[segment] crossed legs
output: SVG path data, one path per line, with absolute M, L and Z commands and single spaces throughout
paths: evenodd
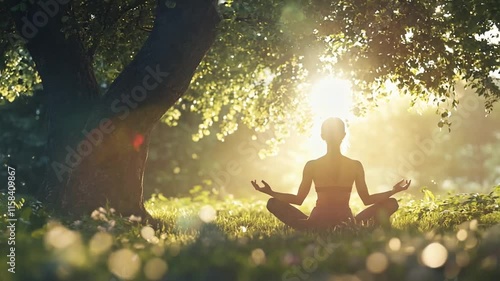
M 308 227 L 308 216 L 290 204 L 286 203 L 275 198 L 270 198 L 267 203 L 267 209 L 281 221 L 292 228 L 300 230 Z M 392 198 L 388 198 L 388 199 L 372 205 L 364 210 L 355 217 L 356 222 L 366 225 L 367 224 L 372 223 L 376 225 L 390 225 L 390 216 L 397 210 L 399 206 L 396 199 Z
M 299 210 L 290 204 L 286 203 L 275 198 L 270 198 L 267 203 L 267 209 L 281 221 L 287 225 L 295 229 L 303 229 L 306 227 L 308 216 L 303 213 Z
M 379 225 L 388 226 L 390 225 L 390 217 L 393 213 L 397 211 L 399 207 L 397 200 L 393 198 L 389 198 L 385 200 L 372 205 L 365 209 L 357 215 L 355 217 L 356 222 L 360 223 L 365 225 L 371 222 L 375 225 Z

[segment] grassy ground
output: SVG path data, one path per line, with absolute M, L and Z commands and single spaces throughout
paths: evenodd
M 421 200 L 406 198 L 400 202 L 401 209 L 393 216 L 393 229 L 376 228 L 369 226 L 344 226 L 324 233 L 297 232 L 285 227 L 265 210 L 264 202 L 230 199 L 217 199 L 207 192 L 198 192 L 189 198 L 169 199 L 157 194 L 147 202 L 147 207 L 154 216 L 166 222 L 166 226 L 160 231 L 140 225 L 135 218 L 120 218 L 114 214 L 112 208 L 102 208 L 91 215 L 76 221 L 56 220 L 47 215 L 42 207 L 30 200 L 20 201 L 16 213 L 20 219 L 16 225 L 15 274 L 8 272 L 8 236 L 6 216 L 1 220 L 0 279 L 5 281 L 16 280 L 90 280 L 94 281 L 107 280 L 294 280 L 359 281 L 394 280 L 500 280 L 500 187 L 495 187 L 490 194 L 462 194 L 436 198 L 431 192 L 424 190 L 425 198 Z M 0 207 L 6 210 L 6 197 L 2 194 Z

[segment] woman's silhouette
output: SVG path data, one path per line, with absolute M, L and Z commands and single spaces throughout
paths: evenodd
M 346 134 L 344 122 L 338 118 L 329 118 L 321 126 L 321 136 L 327 145 L 327 153 L 320 158 L 307 162 L 304 168 L 302 181 L 297 194 L 291 194 L 276 192 L 272 190 L 268 183 L 261 181 L 265 185 L 261 188 L 255 180 L 251 182 L 255 189 L 271 196 L 267 204 L 268 210 L 284 223 L 296 229 L 305 229 L 326 228 L 338 225 L 344 222 L 348 222 L 354 219 L 358 223 L 367 223 L 371 221 L 375 224 L 389 224 L 389 218 L 398 208 L 398 202 L 390 196 L 407 189 L 412 181 L 402 180 L 395 185 L 391 191 L 384 192 L 370 195 L 367 189 L 363 166 L 359 161 L 348 158 L 341 154 L 340 145 Z M 312 182 L 314 182 L 317 195 L 317 202 L 309 217 L 290 204 L 301 205 L 311 189 Z M 349 202 L 353 183 L 355 183 L 358 194 L 365 205 L 369 207 L 354 217 L 349 206 Z

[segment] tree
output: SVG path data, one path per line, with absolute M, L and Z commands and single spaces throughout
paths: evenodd
M 488 111 L 500 96 L 500 90 L 493 77 L 500 64 L 499 44 L 495 42 L 500 18 L 498 0 L 480 1 L 401 1 L 393 0 L 357 1 L 292 0 L 288 1 L 266 0 L 219 1 L 218 7 L 213 1 L 193 0 L 172 1 L 132 0 L 110 0 L 102 3 L 80 0 L 50 0 L 42 1 L 11 0 L 7 6 L 0 8 L 1 21 L 0 52 L 3 58 L 0 92 L 8 100 L 35 90 L 42 90 L 48 114 L 48 155 L 50 165 L 45 183 L 47 199 L 65 210 L 80 213 L 105 204 L 107 200 L 123 214 L 142 212 L 142 178 L 151 128 L 159 119 L 174 125 L 183 111 L 194 111 L 201 117 L 198 134 L 193 136 L 194 141 L 215 132 L 220 141 L 243 125 L 260 132 L 272 129 L 278 142 L 294 127 L 307 128 L 310 114 L 304 101 L 309 86 L 322 76 L 335 75 L 351 80 L 357 93 L 358 112 L 363 112 L 387 94 L 387 80 L 413 98 L 434 101 L 446 125 L 449 110 L 459 105 L 454 95 L 454 84 L 462 79 L 479 94 L 486 97 Z
M 108 200 L 122 214 L 146 214 L 142 202 L 142 180 L 150 133 L 153 126 L 185 91 L 196 68 L 215 38 L 215 28 L 220 19 L 214 1 L 193 0 L 176 3 L 159 1 L 154 10 L 155 20 L 149 35 L 130 63 L 126 66 L 105 92 L 101 93 L 93 70 L 92 59 L 100 39 L 92 38 L 82 39 L 78 28 L 88 28 L 105 32 L 106 27 L 122 17 L 124 12 L 144 3 L 140 1 L 134 1 L 120 5 L 109 4 L 99 19 L 103 23 L 94 28 L 90 22 L 86 27 L 79 26 L 78 13 L 84 11 L 86 17 L 94 17 L 92 10 L 99 7 L 86 2 L 50 1 L 42 2 L 14 1 L 10 7 L 11 14 L 19 33 L 28 38 L 25 45 L 35 65 L 35 69 L 41 79 L 46 98 L 48 117 L 48 154 L 50 165 L 44 192 L 46 200 L 57 204 L 58 209 L 75 213 L 82 213 L 106 204 Z

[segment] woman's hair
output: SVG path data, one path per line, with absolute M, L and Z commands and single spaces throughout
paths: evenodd
M 340 118 L 332 117 L 327 119 L 323 122 L 323 123 L 321 127 L 321 135 L 322 139 L 326 141 L 327 143 L 334 142 L 332 143 L 337 143 L 340 145 L 346 134 L 346 131 L 345 124 Z

